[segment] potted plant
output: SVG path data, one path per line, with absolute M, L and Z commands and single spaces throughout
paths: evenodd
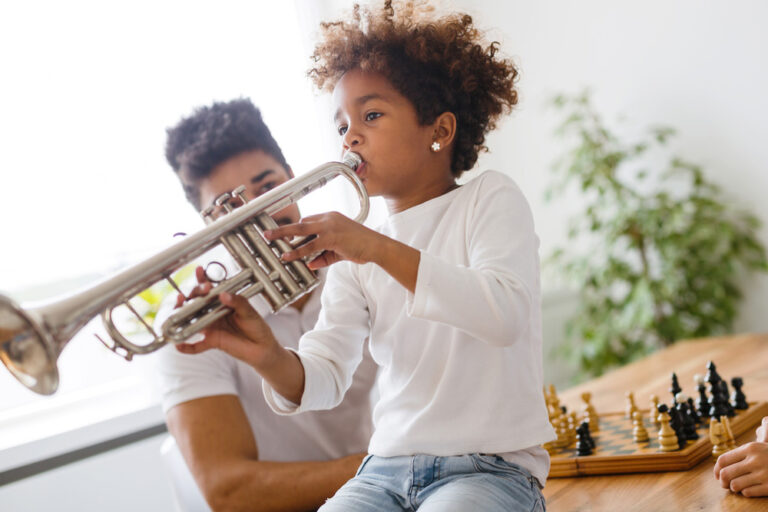
M 549 201 L 576 187 L 583 200 L 583 211 L 569 219 L 567 247 L 557 248 L 547 262 L 578 291 L 578 310 L 568 323 L 566 353 L 577 360 L 583 373 L 595 375 L 679 340 L 710 336 L 731 330 L 742 294 L 740 284 L 748 271 L 768 271 L 765 248 L 756 236 L 761 224 L 755 216 L 727 205 L 719 187 L 707 180 L 699 166 L 669 154 L 667 143 L 674 131 L 669 128 L 653 128 L 638 142 L 625 142 L 610 131 L 591 105 L 589 92 L 574 96 L 557 96 L 552 102 L 564 118 L 556 133 L 572 145 L 553 166 L 555 181 L 546 193 Z

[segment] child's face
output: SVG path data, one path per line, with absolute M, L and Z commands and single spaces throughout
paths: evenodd
M 334 119 L 344 150 L 351 150 L 359 154 L 364 161 L 357 171 L 370 196 L 380 195 L 397 202 L 413 198 L 424 184 L 434 179 L 434 173 L 429 172 L 428 166 L 434 166 L 434 159 L 430 153 L 430 146 L 433 140 L 434 128 L 430 125 L 420 125 L 413 104 L 398 92 L 383 75 L 354 70 L 346 73 L 337 84 L 333 92 Z

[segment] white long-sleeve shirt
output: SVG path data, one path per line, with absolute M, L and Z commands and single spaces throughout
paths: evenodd
M 554 438 L 542 394 L 542 348 L 538 243 L 529 206 L 515 182 L 501 173 L 489 171 L 457 189 L 389 217 L 379 232 L 421 251 L 415 290 L 413 295 L 377 265 L 342 262 L 331 267 L 322 299 L 322 310 L 316 327 L 301 338 L 298 353 L 305 370 L 305 387 L 300 406 L 286 401 L 264 381 L 265 396 L 273 409 L 282 414 L 334 407 L 342 398 L 362 357 L 363 340 L 370 335 L 370 352 L 380 368 L 377 383 L 380 398 L 373 411 L 374 431 L 368 452 L 381 456 L 428 454 L 443 456 L 471 453 L 523 454 L 528 450 L 539 462 L 535 474 L 543 483 L 540 444 Z

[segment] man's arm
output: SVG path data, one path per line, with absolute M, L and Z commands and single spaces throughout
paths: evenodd
M 174 437 L 200 489 L 213 510 L 285 511 L 315 510 L 354 474 L 364 455 L 359 454 L 324 462 L 271 462 L 258 460 L 258 448 L 245 413 L 238 398 L 233 395 L 221 395 L 197 399 L 177 405 L 168 411 L 166 418 L 169 430 Z

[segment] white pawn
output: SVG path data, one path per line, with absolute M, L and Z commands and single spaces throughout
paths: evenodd
M 642 415 L 639 411 L 635 411 L 633 417 L 633 425 L 634 423 L 633 435 L 634 441 L 640 443 L 649 441 L 649 436 L 648 432 L 644 426 L 643 421 Z

